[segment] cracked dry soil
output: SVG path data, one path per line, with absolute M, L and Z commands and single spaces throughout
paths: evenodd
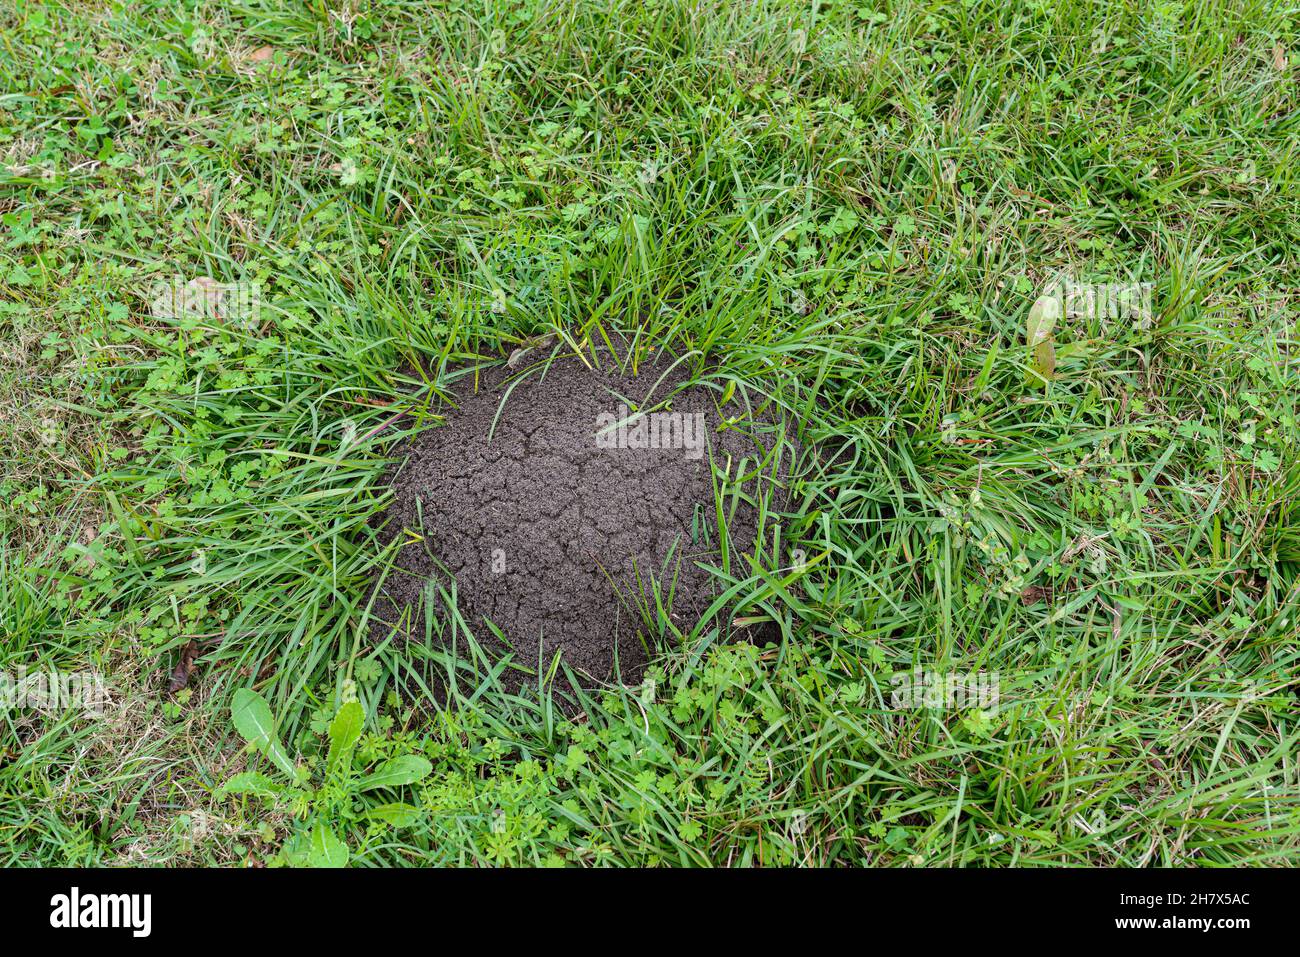
M 696 562 L 720 566 L 710 453 L 719 467 L 748 457 L 747 472 L 774 442 L 777 427 L 764 420 L 722 430 L 716 390 L 693 384 L 674 394 L 670 409 L 686 427 L 662 448 L 636 448 L 634 420 L 620 441 L 618 428 L 601 429 L 612 421 L 625 421 L 619 407 L 624 398 L 640 404 L 653 389 L 655 403 L 689 380 L 679 368 L 660 381 L 669 361 L 643 363 L 634 379 L 603 355 L 600 370 L 591 370 L 571 354 L 529 374 L 505 396 L 517 374 L 503 366 L 485 370 L 474 391 L 472 374 L 451 388 L 459 407 L 446 409 L 447 421 L 416 436 L 389 478 L 395 494 L 379 536 L 384 543 L 407 536 L 375 601 L 372 637 L 424 640 L 425 600 L 441 604 L 430 582 L 448 583 L 439 563 L 456 578 L 458 606 L 479 643 L 491 653 L 513 651 L 516 664 L 545 673 L 558 651 L 586 687 L 616 679 L 638 682 L 648 658 L 635 596 L 651 596 L 648 578 L 658 579 L 663 596 L 672 590 L 671 617 L 677 628 L 688 634 L 719 592 L 718 580 Z M 762 485 L 769 513 L 785 508 L 785 462 L 744 483 L 741 503 L 729 521 L 733 573 L 750 567 L 740 554 L 754 552 L 758 509 L 742 498 L 755 499 Z M 505 671 L 502 683 L 512 692 L 537 680 L 518 668 Z M 690 422 L 700 425 L 705 447 L 692 446 Z M 746 407 L 734 396 L 723 412 L 742 416 Z M 510 643 L 498 641 L 482 620 L 493 621 Z M 729 607 L 718 615 L 725 636 L 730 628 Z M 745 637 L 776 637 L 776 629 Z

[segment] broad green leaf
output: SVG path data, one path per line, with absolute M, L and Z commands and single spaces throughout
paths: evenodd
M 308 855 L 310 848 L 310 834 L 297 829 L 285 842 L 280 849 L 280 853 L 287 864 L 292 867 L 299 867 L 308 866 Z
M 274 736 L 272 715 L 269 706 L 261 695 L 252 689 L 242 688 L 235 692 L 232 702 L 232 718 L 236 729 L 246 740 L 260 748 Z
M 402 755 L 388 761 L 373 773 L 362 779 L 359 785 L 360 790 L 364 791 L 382 787 L 393 787 L 412 784 L 421 780 L 431 772 L 432 767 L 429 761 L 416 755 Z
M 266 744 L 264 752 L 271 761 L 291 779 L 295 779 L 297 775 L 297 767 L 278 739 L 274 737 Z
M 367 816 L 374 819 L 385 821 L 395 827 L 408 827 L 415 823 L 419 815 L 419 809 L 407 803 L 396 802 L 370 808 L 367 812 Z
M 340 757 L 355 745 L 361 733 L 364 721 L 364 710 L 358 701 L 349 701 L 342 705 L 329 727 L 329 738 L 330 742 L 327 763 L 332 768 Z
M 271 798 L 275 797 L 283 790 L 283 786 L 259 772 L 247 771 L 234 776 L 218 789 L 218 793 L 224 795 L 251 794 Z
M 281 770 L 292 779 L 297 774 L 295 766 L 275 734 L 270 708 L 260 694 L 251 689 L 245 688 L 237 690 L 232 701 L 232 719 L 239 734 L 256 747 Z
M 340 868 L 346 865 L 349 857 L 347 845 L 337 837 L 331 828 L 323 822 L 317 821 L 311 833 L 307 860 L 308 866 L 320 868 Z

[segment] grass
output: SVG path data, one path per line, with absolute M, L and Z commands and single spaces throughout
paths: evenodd
M 1297 388 L 1297 12 L 1259 3 L 638 2 L 16 2 L 0 12 L 0 671 L 100 671 L 114 696 L 105 716 L 24 708 L 0 710 L 0 864 L 243 863 L 678 865 L 1291 865 L 1300 854 Z M 437 424 L 429 401 L 464 360 L 500 358 L 550 332 L 575 346 L 617 329 L 708 357 L 717 380 L 760 383 L 798 423 L 804 449 L 780 550 L 754 566 L 731 554 L 738 615 L 776 618 L 785 640 L 761 649 L 698 633 L 665 649 L 645 685 L 584 695 L 585 716 L 566 717 L 544 696 L 507 696 L 457 614 L 426 623 L 457 646 L 374 647 L 366 637 L 370 572 L 386 560 L 368 523 L 384 506 L 383 468 L 404 437 Z M 1061 270 L 1087 282 L 1153 282 L 1151 323 L 1065 316 L 1055 328 L 1056 368 L 1045 382 L 1025 342 L 1030 306 Z M 156 317 L 153 287 L 176 275 L 261 284 L 258 323 Z M 916 668 L 932 675 L 997 674 L 997 706 L 899 708 L 890 696 Z M 247 747 L 231 716 L 250 688 L 269 705 L 275 732 Z M 447 708 L 431 707 L 419 687 L 440 669 L 456 679 Z M 190 686 L 170 696 L 164 687 L 188 647 L 198 656 Z M 291 778 L 270 756 L 274 737 L 298 769 Z

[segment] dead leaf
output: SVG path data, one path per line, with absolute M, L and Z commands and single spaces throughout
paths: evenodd
M 1041 342 L 1034 346 L 1032 352 L 1032 363 L 1031 376 L 1035 376 L 1044 385 L 1053 378 L 1056 367 L 1056 356 L 1053 342 L 1049 339 Z
M 1031 308 L 1026 324 L 1026 340 L 1029 346 L 1035 346 L 1051 337 L 1055 325 L 1061 315 L 1061 302 L 1056 296 L 1044 295 L 1036 300 Z
M 1281 72 L 1286 70 L 1287 66 L 1287 52 L 1284 46 L 1280 43 L 1276 43 L 1273 48 L 1272 53 L 1272 64 L 1275 70 Z
M 1028 606 L 1032 605 L 1040 601 L 1046 601 L 1050 603 L 1052 597 L 1052 593 L 1051 589 L 1036 585 L 1032 585 L 1024 589 L 1020 595 L 1020 599 L 1023 605 Z
M 270 45 L 260 47 L 252 51 L 248 56 L 249 61 L 257 63 L 269 61 L 274 56 L 274 50 Z
M 191 640 L 182 651 L 180 659 L 171 674 L 167 689 L 168 694 L 174 694 L 188 686 L 191 676 L 195 669 L 195 663 L 198 651 L 198 644 L 196 640 Z
M 1030 362 L 1029 382 L 1044 384 L 1053 377 L 1056 366 L 1053 330 L 1063 311 L 1063 304 L 1057 296 L 1048 294 L 1039 297 L 1033 304 L 1027 317 L 1025 333 Z
M 535 349 L 545 348 L 553 344 L 556 338 L 555 334 L 545 334 L 541 336 L 525 339 L 521 347 L 513 350 L 507 361 L 507 367 L 513 369 L 530 353 Z

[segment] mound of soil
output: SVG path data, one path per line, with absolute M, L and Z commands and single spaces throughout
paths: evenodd
M 593 371 L 572 355 L 527 372 L 497 366 L 452 388 L 459 408 L 447 408 L 445 423 L 419 434 L 389 479 L 396 495 L 380 534 L 385 543 L 404 535 L 394 566 L 376 597 L 373 637 L 424 638 L 425 601 L 438 601 L 430 582 L 455 575 L 459 609 L 481 645 L 498 653 L 513 650 L 516 664 L 547 670 L 558 651 L 585 684 L 638 681 L 648 658 L 637 597 L 655 607 L 650 581 L 656 580 L 675 627 L 688 634 L 718 593 L 717 579 L 696 563 L 720 566 L 711 462 L 736 474 L 743 458 L 750 473 L 775 440 L 776 427 L 764 421 L 720 429 L 724 420 L 746 412 L 737 397 L 720 410 L 717 391 L 701 385 L 683 386 L 687 377 L 664 360 L 641 366 L 637 377 L 622 374 L 609 356 Z M 739 506 L 728 520 L 733 574 L 747 575 L 749 566 L 740 553 L 754 553 L 758 495 L 768 498 L 768 512 L 786 507 L 780 476 L 768 471 L 745 482 Z M 504 683 L 513 690 L 537 680 L 509 668 Z M 647 409 L 671 395 L 671 403 L 639 417 L 631 409 Z M 510 644 L 497 640 L 482 620 L 494 622 Z

